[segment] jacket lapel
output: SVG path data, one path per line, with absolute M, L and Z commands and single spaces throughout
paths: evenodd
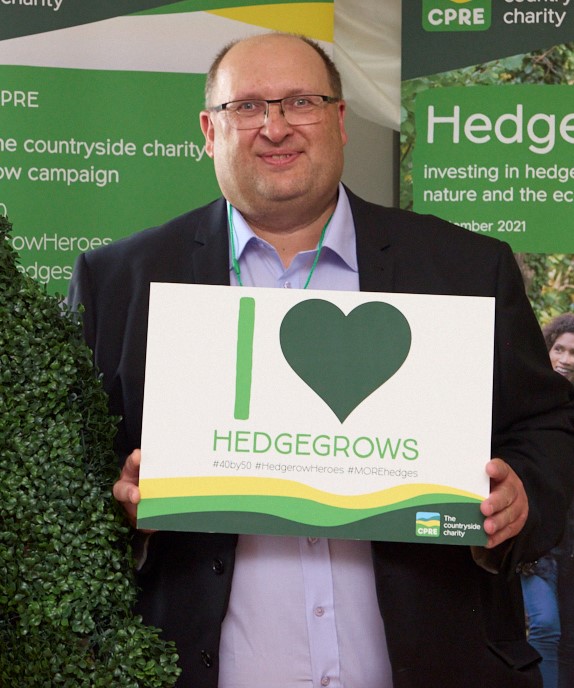
M 391 244 L 385 209 L 365 201 L 346 189 L 351 206 L 356 232 L 356 247 L 361 291 L 392 292 L 394 280 L 394 265 L 389 248 Z M 193 283 L 230 285 L 229 262 L 229 247 L 226 205 L 224 199 L 219 199 L 213 203 L 203 208 L 202 214 L 198 219 L 199 228 L 194 239 L 194 248 L 192 255 Z
M 393 292 L 394 274 L 394 265 L 389 248 L 391 244 L 385 209 L 367 202 L 359 198 L 348 189 L 346 189 L 349 199 L 355 225 L 357 255 L 360 286 L 361 291 L 382 292 Z
M 194 240 L 194 250 L 192 254 L 193 281 L 200 284 L 230 285 L 229 268 L 229 243 L 228 238 L 226 205 L 224 199 L 219 199 L 203 209 L 203 215 L 198 218 L 199 227 Z

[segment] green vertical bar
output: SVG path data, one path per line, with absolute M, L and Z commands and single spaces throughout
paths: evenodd
M 249 419 L 252 378 L 253 346 L 255 311 L 255 299 L 251 297 L 241 297 L 239 307 L 236 364 L 236 385 L 234 418 L 240 420 L 245 420 Z

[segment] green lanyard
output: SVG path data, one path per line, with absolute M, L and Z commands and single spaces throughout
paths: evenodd
M 228 223 L 230 238 L 232 264 L 239 286 L 243 286 L 241 275 L 241 271 L 239 263 L 236 257 L 235 240 L 235 234 L 232 215 L 232 208 L 230 204 L 227 204 L 228 212 Z M 307 279 L 303 288 L 306 289 L 310 282 L 318 262 L 327 228 L 332 218 L 333 212 L 326 222 L 322 229 L 319 241 L 317 245 L 316 254 Z

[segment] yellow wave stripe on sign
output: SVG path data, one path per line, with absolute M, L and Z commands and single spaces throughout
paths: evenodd
M 139 481 L 142 499 L 207 496 L 224 495 L 260 495 L 272 497 L 295 497 L 341 508 L 362 509 L 394 504 L 427 494 L 454 495 L 481 502 L 484 497 L 469 492 L 440 485 L 428 484 L 414 484 L 394 487 L 376 492 L 358 495 L 339 495 L 327 492 L 294 481 L 268 478 L 230 477 L 201 478 L 188 478 L 147 479 Z
M 319 41 L 333 42 L 334 32 L 334 2 L 317 2 L 315 3 L 291 3 L 228 8 L 216 10 L 210 10 L 208 13 L 271 30 L 302 34 Z

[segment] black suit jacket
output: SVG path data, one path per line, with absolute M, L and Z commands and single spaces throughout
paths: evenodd
M 366 291 L 496 296 L 496 320 L 492 455 L 505 459 L 522 478 L 529 496 L 530 511 L 527 525 L 512 545 L 489 553 L 488 560 L 500 573 L 491 573 L 476 564 L 468 547 L 456 546 L 374 542 L 372 547 L 379 602 L 385 624 L 395 688 L 516 688 L 540 686 L 536 652 L 526 643 L 518 570 L 522 562 L 531 561 L 555 544 L 561 534 L 574 480 L 572 386 L 552 371 L 538 325 L 525 296 L 520 274 L 508 245 L 458 228 L 436 218 L 373 205 L 348 192 L 356 228 L 360 287 Z M 111 411 L 122 418 L 116 446 L 121 457 L 140 446 L 149 284 L 153 281 L 229 285 L 229 261 L 225 202 L 221 199 L 171 221 L 79 257 L 68 296 L 72 305 L 84 304 L 84 332 L 109 395 Z M 179 685 L 206 688 L 217 687 L 219 636 L 231 589 L 236 535 L 161 532 L 151 536 L 147 560 L 138 577 L 141 588 L 138 607 L 146 622 L 161 627 L 166 637 L 176 640 L 184 672 Z M 440 404 L 442 391 L 436 390 L 436 404 Z

